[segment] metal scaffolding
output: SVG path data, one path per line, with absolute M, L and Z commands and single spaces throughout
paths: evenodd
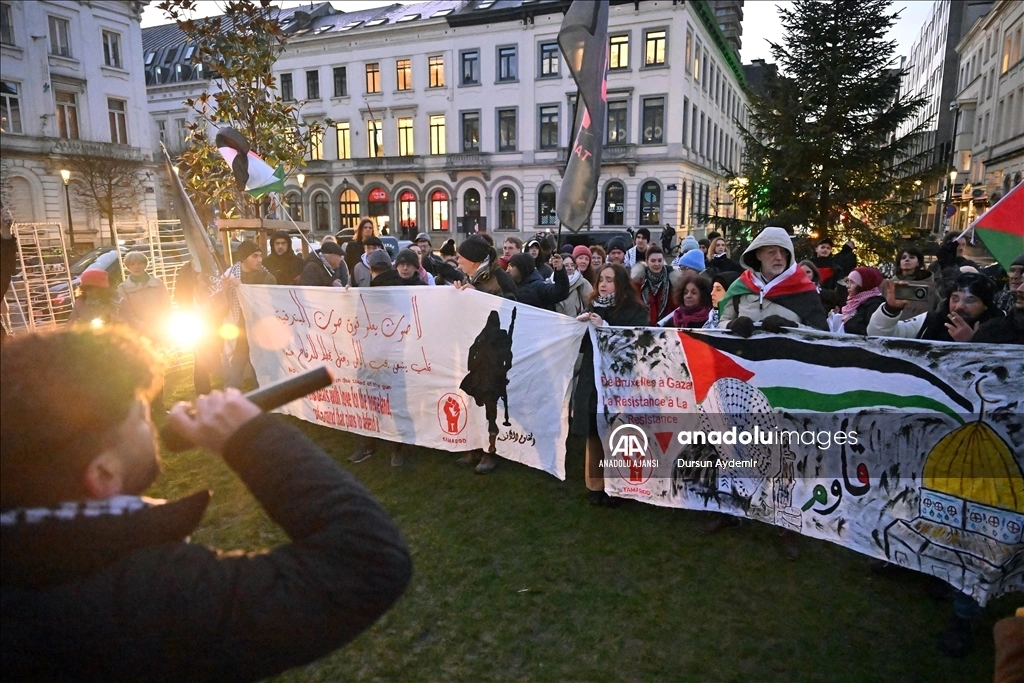
M 61 326 L 70 318 L 75 296 L 68 258 L 60 223 L 13 223 L 12 232 L 17 239 L 18 251 L 17 270 L 4 301 L 3 323 L 12 334 Z

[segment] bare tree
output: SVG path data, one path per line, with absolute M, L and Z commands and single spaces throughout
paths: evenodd
M 114 223 L 115 217 L 134 217 L 138 215 L 140 198 L 144 193 L 143 162 L 123 157 L 104 157 L 88 155 L 66 155 L 63 161 L 76 181 L 72 185 L 75 196 L 89 210 L 98 212 L 107 221 L 111 243 L 116 246 L 117 238 Z

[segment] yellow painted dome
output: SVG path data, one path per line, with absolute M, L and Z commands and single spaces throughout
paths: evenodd
M 923 483 L 926 488 L 992 507 L 1024 513 L 1024 475 L 1020 464 L 1014 458 L 1007 444 L 985 423 L 977 421 L 962 426 L 942 438 L 933 448 L 926 461 L 923 476 Z

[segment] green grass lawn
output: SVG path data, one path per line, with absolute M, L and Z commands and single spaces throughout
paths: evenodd
M 492 475 L 480 476 L 454 466 L 454 454 L 421 449 L 410 452 L 405 467 L 393 469 L 384 453 L 355 466 L 346 462 L 357 441 L 351 434 L 291 420 L 345 467 L 358 475 L 396 519 L 413 553 L 414 576 L 406 593 L 386 616 L 349 646 L 313 664 L 281 676 L 282 681 L 382 680 L 387 681 L 911 681 L 984 681 L 993 678 L 992 625 L 1023 602 L 1014 595 L 990 603 L 975 626 L 976 651 L 964 660 L 950 660 L 937 650 L 936 639 L 952 613 L 951 603 L 936 602 L 925 595 L 925 577 L 919 574 L 873 575 L 866 557 L 829 543 L 802 538 L 802 557 L 795 563 L 783 559 L 775 528 L 752 522 L 708 538 L 695 531 L 704 515 L 629 502 L 614 510 L 590 507 L 584 495 L 582 444 L 570 444 L 566 481 L 505 460 Z M 165 472 L 148 495 L 173 498 L 204 487 L 216 493 L 194 541 L 225 549 L 261 549 L 288 541 L 219 458 L 195 450 L 165 456 Z M 176 398 L 187 398 L 192 383 L 178 372 L 171 380 Z

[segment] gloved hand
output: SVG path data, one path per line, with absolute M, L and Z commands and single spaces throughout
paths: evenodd
M 783 333 L 785 328 L 797 328 L 798 324 L 786 318 L 779 315 L 769 315 L 761 321 L 761 330 L 773 333 Z
M 735 334 L 743 338 L 749 338 L 753 333 L 755 329 L 753 321 L 750 317 L 740 316 L 730 322 L 727 328 Z

